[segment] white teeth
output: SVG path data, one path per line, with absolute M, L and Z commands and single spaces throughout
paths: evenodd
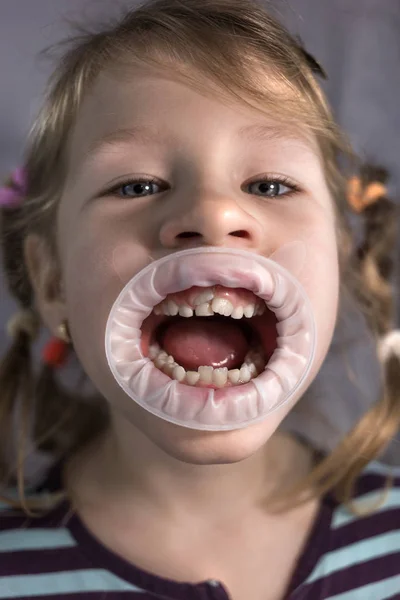
M 214 312 L 215 313 L 220 314 L 223 316 L 229 316 L 233 313 L 234 308 L 232 304 L 229 300 L 220 298 L 215 298 L 212 302 L 211 306 Z
M 240 370 L 240 380 L 245 383 L 249 382 L 251 379 L 251 373 L 249 368 L 248 365 L 243 365 Z
M 212 289 L 207 289 L 197 295 L 193 301 L 193 304 L 195 307 L 211 301 L 214 297 L 214 293 Z
M 211 316 L 215 315 L 209 303 L 205 303 L 198 305 L 195 310 L 196 317 L 197 316 L 203 317 L 207 316 Z
M 266 311 L 266 304 L 260 300 L 255 303 L 250 303 L 247 305 L 240 305 L 235 307 L 227 298 L 214 297 L 214 292 L 212 288 L 208 288 L 198 294 L 193 300 L 193 307 L 186 305 L 179 306 L 174 300 L 169 299 L 154 307 L 154 314 L 159 315 L 174 316 L 179 315 L 186 318 L 192 317 L 194 315 L 201 317 L 211 316 L 214 314 L 218 314 L 236 319 L 240 319 L 244 317 L 249 318 L 261 315 Z
M 175 316 L 178 314 L 179 310 L 179 308 L 177 304 L 172 300 L 168 300 L 167 303 L 167 305 L 163 304 L 164 308 L 164 314 L 166 314 L 170 316 Z M 166 307 L 168 312 L 165 311 Z
M 231 316 L 233 319 L 240 319 L 243 317 L 244 311 L 242 306 L 239 306 L 235 308 L 232 313 Z
M 245 383 L 258 376 L 263 370 L 265 365 L 260 352 L 256 349 L 248 352 L 240 369 L 235 369 L 229 370 L 225 367 L 215 368 L 211 366 L 200 366 L 197 371 L 188 371 L 176 362 L 173 356 L 168 354 L 155 343 L 150 346 L 149 351 L 149 355 L 156 367 L 172 378 L 179 382 L 194 386 L 199 382 L 208 385 L 213 385 L 217 387 L 224 387 L 228 382 L 233 385 Z
M 158 344 L 154 344 L 149 347 L 149 351 L 148 355 L 151 360 L 153 360 L 157 357 L 161 350 Z
M 193 316 L 193 309 L 187 306 L 183 306 L 179 307 L 179 315 L 183 317 L 188 318 Z
M 178 380 L 176 381 L 181 382 L 185 379 L 186 373 L 185 369 L 181 366 L 176 366 L 173 371 L 173 379 Z
M 201 366 L 197 369 L 200 375 L 200 378 L 204 383 L 211 384 L 212 382 L 214 368 L 210 366 Z
M 246 318 L 250 318 L 253 317 L 255 310 L 255 304 L 250 304 L 244 307 L 244 315 Z
M 199 372 L 195 371 L 188 371 L 186 374 L 186 380 L 187 384 L 191 385 L 195 385 L 199 380 L 200 379 L 200 375 Z
M 240 376 L 240 371 L 239 369 L 235 369 L 233 370 L 229 370 L 228 373 L 228 379 L 230 382 L 231 383 L 235 385 L 239 382 Z
M 214 384 L 218 387 L 223 387 L 227 382 L 228 370 L 225 366 L 224 368 L 219 368 L 213 369 L 212 380 Z

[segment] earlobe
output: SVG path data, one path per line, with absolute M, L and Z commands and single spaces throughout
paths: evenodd
M 55 334 L 59 325 L 66 317 L 66 309 L 64 296 L 62 292 L 61 285 L 60 269 L 56 263 L 49 244 L 43 237 L 36 234 L 31 234 L 26 237 L 24 248 L 24 257 L 30 280 L 34 291 L 35 303 L 36 308 L 40 314 L 43 321 L 50 331 Z

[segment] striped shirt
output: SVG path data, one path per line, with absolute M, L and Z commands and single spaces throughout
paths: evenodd
M 135 600 L 229 600 L 229 594 L 222 583 L 211 580 L 193 584 L 171 581 L 141 570 L 114 554 L 95 539 L 65 501 L 45 516 L 33 520 L 2 505 L 0 512 L 0 599 L 91 600 L 119 600 L 131 598 Z M 382 506 L 370 516 L 354 517 L 329 494 L 324 497 L 303 553 L 294 571 L 286 600 L 389 600 L 400 599 L 400 467 L 391 470 L 395 481 Z M 390 468 L 377 463 L 371 463 L 358 480 L 356 494 L 358 506 L 366 506 L 378 499 Z M 40 490 L 55 488 L 49 483 Z

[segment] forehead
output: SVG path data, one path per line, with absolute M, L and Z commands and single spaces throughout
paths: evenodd
M 181 142 L 183 137 L 202 137 L 206 140 L 219 135 L 235 135 L 239 141 L 272 142 L 277 143 L 295 139 L 299 143 L 318 154 L 316 138 L 299 123 L 285 121 L 235 98 L 217 87 L 210 81 L 195 89 L 171 73 L 151 71 L 138 67 L 131 67 L 122 73 L 105 72 L 99 75 L 89 92 L 85 95 L 73 129 L 71 143 L 75 153 L 89 155 L 103 145 L 120 141 L 138 141 L 143 144 L 154 142 L 170 144 Z

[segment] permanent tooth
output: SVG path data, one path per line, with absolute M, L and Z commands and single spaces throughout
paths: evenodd
M 248 305 L 244 307 L 244 315 L 246 318 L 250 318 L 254 316 L 256 306 L 254 305 L 256 304 L 248 304 Z
M 179 307 L 179 314 L 180 316 L 188 318 L 193 316 L 193 309 L 187 306 L 183 306 Z
M 186 373 L 185 369 L 181 366 L 175 366 L 173 372 L 173 379 L 177 380 L 179 382 L 183 381 L 185 379 Z
M 249 382 L 251 379 L 251 373 L 249 368 L 248 365 L 244 364 L 241 368 L 240 371 L 240 380 L 245 383 Z
M 177 304 L 172 300 L 168 300 L 167 304 L 168 308 L 168 314 L 171 316 L 175 316 L 178 314 L 179 310 L 179 308 Z
M 227 382 L 228 369 L 226 367 L 222 368 L 217 368 L 213 370 L 213 383 L 218 387 L 223 387 Z
M 232 384 L 236 384 L 239 382 L 240 376 L 240 370 L 238 369 L 228 370 L 228 379 Z
M 212 302 L 211 306 L 214 312 L 215 313 L 220 314 L 224 316 L 230 316 L 232 313 L 234 308 L 232 304 L 229 300 L 221 298 L 215 298 Z
M 212 289 L 207 289 L 198 294 L 193 301 L 193 304 L 195 307 L 201 305 L 210 301 L 214 298 L 214 293 Z
M 198 305 L 195 310 L 196 317 L 197 316 L 203 317 L 207 316 L 211 316 L 215 315 L 209 303 L 205 303 Z
M 190 385 L 194 385 L 199 381 L 200 377 L 200 376 L 199 372 L 195 371 L 188 371 L 186 374 L 186 382 Z
M 235 308 L 232 313 L 231 316 L 233 319 L 240 319 L 243 317 L 244 311 L 242 306 L 239 306 Z
M 210 384 L 212 383 L 213 371 L 213 367 L 209 366 L 200 366 L 198 369 L 201 381 L 205 383 Z

